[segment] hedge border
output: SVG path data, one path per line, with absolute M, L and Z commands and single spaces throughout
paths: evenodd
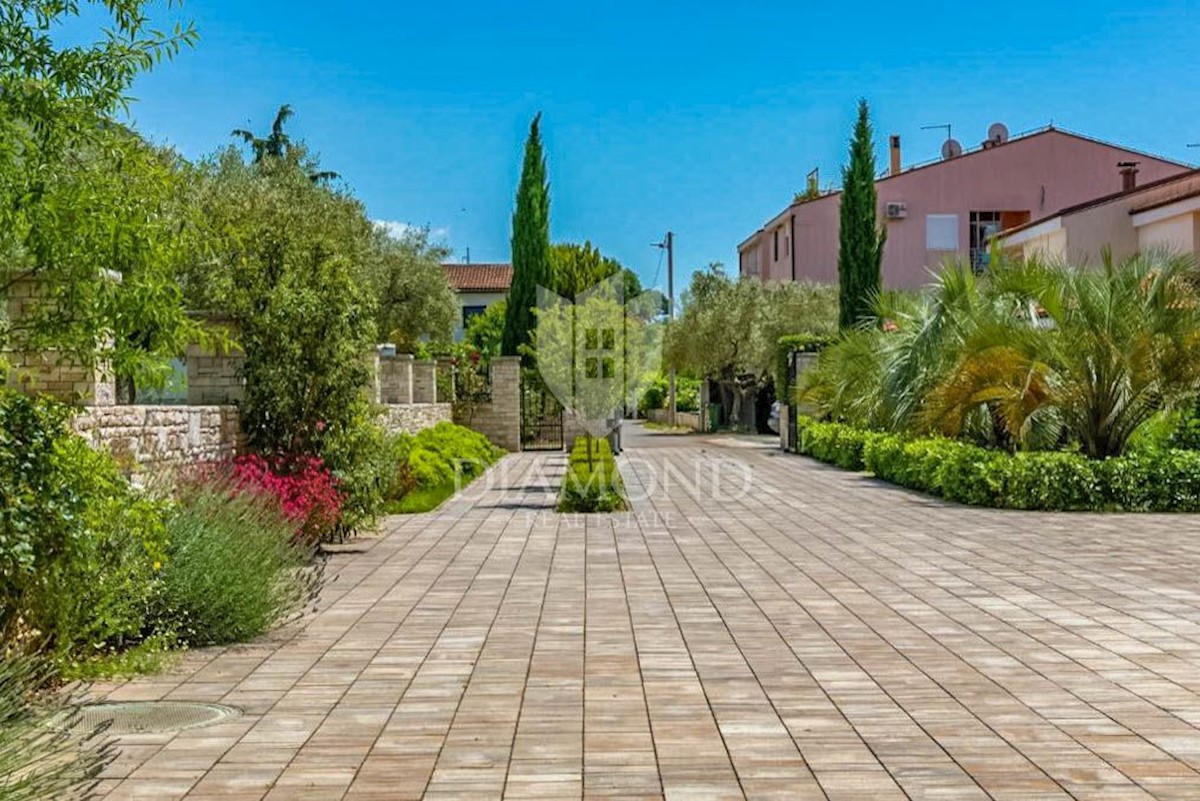
M 870 472 L 882 480 L 959 503 L 996 508 L 1055 511 L 1200 512 L 1200 452 L 1168 449 L 1096 461 L 1078 454 L 1061 452 L 1034 452 L 1011 454 L 943 438 L 911 438 L 801 417 L 797 421 L 797 452 L 846 469 Z

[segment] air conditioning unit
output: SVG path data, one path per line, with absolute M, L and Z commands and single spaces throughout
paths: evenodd
M 887 202 L 885 205 L 885 217 L 888 219 L 905 219 L 908 215 L 906 203 L 900 202 Z

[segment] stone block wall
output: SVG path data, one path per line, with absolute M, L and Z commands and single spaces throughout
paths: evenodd
M 379 421 L 390 433 L 402 433 L 413 434 L 444 421 L 450 422 L 453 418 L 452 404 L 443 403 L 417 403 L 404 405 L 385 405 Z
M 519 357 L 497 357 L 492 360 L 490 370 L 491 402 L 476 404 L 470 416 L 461 404 L 456 410 L 455 422 L 472 428 L 484 434 L 497 446 L 509 451 L 519 451 L 521 446 L 521 382 Z
M 63 354 L 52 352 L 38 353 L 9 353 L 8 359 L 12 367 L 7 376 L 7 384 L 24 392 L 48 395 L 64 402 L 103 405 L 113 405 L 116 401 L 115 379 L 105 364 L 87 368 Z M 38 309 L 45 310 L 54 306 L 53 300 L 47 300 L 38 282 L 33 277 L 15 281 L 6 292 L 4 313 L 9 320 L 17 321 L 35 315 Z M 119 281 L 119 275 L 113 274 L 108 277 Z
M 695 431 L 702 431 L 700 413 L 694 412 L 684 412 L 676 411 L 676 425 L 689 427 Z M 654 423 L 667 424 L 669 417 L 668 409 L 654 409 L 647 412 L 647 419 Z
M 243 444 L 237 407 L 231 406 L 122 406 L 87 406 L 73 421 L 73 427 L 97 448 L 111 452 L 123 466 L 151 468 L 175 467 L 198 461 L 231 458 L 239 452 Z
M 206 352 L 194 344 L 188 347 L 186 357 L 188 405 L 198 406 L 234 404 L 244 399 L 244 380 L 239 376 L 245 355 L 239 350 L 223 353 Z

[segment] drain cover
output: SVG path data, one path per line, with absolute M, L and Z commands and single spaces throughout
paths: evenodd
M 77 732 L 90 732 L 101 726 L 107 725 L 105 733 L 111 735 L 172 732 L 209 726 L 242 716 L 241 710 L 218 704 L 162 701 L 158 702 L 102 702 L 82 705 L 76 718 L 69 721 L 70 729 Z

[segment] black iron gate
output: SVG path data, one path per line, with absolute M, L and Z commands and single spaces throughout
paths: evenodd
M 523 378 L 521 397 L 521 435 L 522 451 L 561 451 L 564 447 L 564 417 L 563 406 L 541 382 L 535 378 Z

